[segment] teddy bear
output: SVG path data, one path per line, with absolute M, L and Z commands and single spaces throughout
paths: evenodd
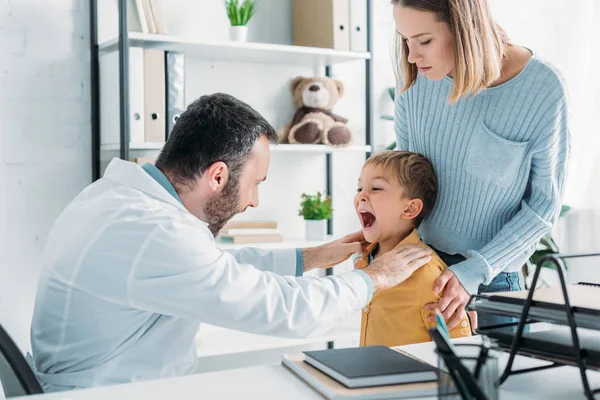
M 344 86 L 340 81 L 327 77 L 313 77 L 307 78 L 299 76 L 291 81 L 290 88 L 293 95 L 293 101 L 297 109 L 291 121 L 284 128 L 279 131 L 280 143 L 301 144 L 324 144 L 339 147 L 351 144 L 353 139 L 350 129 L 346 125 L 347 119 L 332 113 L 331 110 L 344 93 Z

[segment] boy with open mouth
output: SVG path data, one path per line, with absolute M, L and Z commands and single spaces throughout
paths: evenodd
M 355 198 L 355 208 L 361 222 L 363 234 L 369 244 L 363 254 L 355 260 L 355 267 L 360 269 L 365 267 L 373 260 L 398 246 L 409 244 L 417 244 L 423 247 L 429 247 L 420 239 L 417 229 L 433 208 L 437 197 L 438 185 L 434 169 L 429 160 L 420 154 L 402 151 L 383 151 L 369 158 L 362 169 Z M 376 293 L 369 304 L 362 311 L 360 346 L 375 345 L 395 346 L 423 342 L 432 340 L 427 330 L 432 324 L 429 319 L 434 311 L 423 309 L 426 304 L 437 303 L 441 296 L 433 291 L 435 281 L 447 267 L 434 251 L 431 261 L 414 272 L 412 276 L 398 286 Z M 452 337 L 471 336 L 469 320 L 464 316 L 460 323 L 449 332 Z

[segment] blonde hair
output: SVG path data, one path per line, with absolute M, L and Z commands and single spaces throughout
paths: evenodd
M 392 4 L 435 13 L 440 21 L 447 23 L 455 43 L 454 50 L 455 65 L 453 71 L 453 86 L 449 98 L 449 103 L 454 103 L 462 97 L 469 94 L 474 96 L 491 85 L 495 81 L 500 78 L 504 58 L 509 39 L 505 32 L 493 19 L 486 0 L 392 0 Z M 416 81 L 418 72 L 417 66 L 408 62 L 409 49 L 407 43 L 396 33 L 394 49 L 396 62 L 396 76 L 398 84 L 398 93 L 402 93 L 409 89 Z
M 438 180 L 433 166 L 427 157 L 417 153 L 405 151 L 395 151 L 391 150 L 377 153 L 372 156 L 365 162 L 364 166 L 379 166 L 391 173 L 403 188 L 405 196 L 410 199 L 418 198 L 422 200 L 423 204 L 423 208 L 420 214 L 415 218 L 414 222 L 416 227 L 427 217 L 434 207 L 437 198 L 438 188 Z

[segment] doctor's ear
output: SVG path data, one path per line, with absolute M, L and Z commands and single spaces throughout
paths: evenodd
M 416 198 L 415 199 L 411 199 L 407 202 L 401 215 L 402 219 L 414 219 L 420 214 L 423 209 L 423 200 Z
M 209 186 L 216 192 L 220 192 L 224 188 L 227 183 L 229 176 L 229 170 L 227 164 L 221 161 L 219 161 L 214 163 L 206 170 L 204 175 L 206 176 Z

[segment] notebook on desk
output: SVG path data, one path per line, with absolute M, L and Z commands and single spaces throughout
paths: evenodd
M 305 362 L 304 361 L 304 355 L 284 355 L 282 362 L 283 366 L 303 380 L 317 392 L 327 399 L 334 400 L 361 400 L 372 399 L 376 400 L 426 397 L 437 396 L 437 381 L 372 387 L 358 388 L 352 389 L 345 386 L 334 379 Z
M 368 346 L 354 348 L 313 351 L 305 352 L 305 362 L 350 388 L 400 384 L 437 380 L 437 371 L 434 367 L 395 351 L 385 346 Z

